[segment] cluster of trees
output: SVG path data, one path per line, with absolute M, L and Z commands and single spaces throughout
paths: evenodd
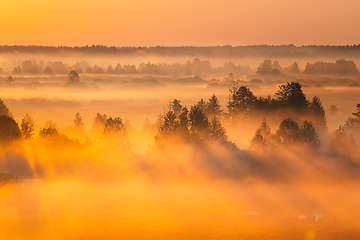
M 188 61 L 184 64 L 177 63 L 171 64 L 164 63 L 154 64 L 149 62 L 147 63 L 140 63 L 138 67 L 134 65 L 124 65 L 118 64 L 114 67 L 110 65 L 106 68 L 97 65 L 91 66 L 86 62 L 84 61 L 79 62 L 72 66 L 59 61 L 52 62 L 50 61 L 46 63 L 27 60 L 22 62 L 21 65 L 14 67 L 12 73 L 16 75 L 22 74 L 33 74 L 31 75 L 44 74 L 48 75 L 57 74 L 67 74 L 69 71 L 74 70 L 80 74 L 84 73 L 93 74 L 166 74 L 201 75 L 201 74 L 222 73 L 227 73 L 231 72 L 236 73 L 249 73 L 253 70 L 248 66 L 244 66 L 236 65 L 232 62 L 226 62 L 223 67 L 213 68 L 208 60 L 203 61 L 196 57 L 193 61 Z M 4 74 L 4 71 L 0 72 Z
M 230 141 L 223 125 L 235 121 L 246 121 L 246 117 L 254 111 L 268 113 L 277 109 L 283 111 L 290 108 L 299 114 L 303 114 L 307 117 L 316 116 L 326 124 L 325 112 L 319 98 L 314 97 L 310 102 L 303 93 L 300 84 L 296 82 L 291 82 L 280 86 L 279 91 L 275 93 L 275 98 L 257 98 L 246 86 L 234 87 L 230 89 L 230 99 L 228 103 L 226 112 L 222 109 L 218 98 L 214 95 L 207 100 L 201 100 L 189 107 L 182 105 L 181 100 L 175 99 L 169 103 L 169 110 L 159 116 L 157 122 L 153 124 L 148 120 L 144 123 L 143 130 L 150 130 L 154 137 L 154 143 L 149 152 L 148 159 L 154 156 L 157 160 L 162 157 L 167 160 L 172 156 L 184 151 L 184 145 L 191 146 L 194 151 L 200 152 L 193 158 L 209 160 L 209 164 L 213 164 L 212 168 L 217 169 L 217 162 L 221 162 L 225 156 L 240 162 L 246 151 L 241 151 Z M 132 131 L 128 122 L 123 120 L 119 117 L 109 117 L 105 114 L 97 113 L 93 120 L 90 132 L 86 132 L 81 114 L 77 112 L 70 130 L 85 135 L 83 144 L 79 139 L 69 137 L 60 131 L 54 122 L 48 121 L 36 137 L 34 131 L 34 121 L 29 114 L 24 115 L 20 123 L 16 122 L 4 102 L 0 100 L 0 142 L 4 145 L 10 144 L 15 140 L 30 140 L 30 143 L 43 144 L 48 148 L 70 147 L 69 150 L 95 144 L 91 146 L 101 147 L 101 152 L 111 152 L 116 151 L 116 154 L 131 154 L 128 133 Z M 315 154 L 324 154 L 320 151 L 321 144 L 316 125 L 310 119 L 300 120 L 288 115 L 279 121 L 278 129 L 273 132 L 265 118 L 251 140 L 250 148 L 256 151 L 260 149 L 265 150 L 267 154 L 274 154 L 270 149 L 295 146 L 303 147 Z M 348 131 L 360 131 L 360 102 L 357 106 L 357 112 L 347 120 L 344 126 L 335 131 L 330 142 L 330 149 L 325 154 L 336 153 L 332 157 L 340 156 L 351 164 L 353 155 L 360 152 L 355 139 Z M 11 182 L 15 183 L 19 180 L 15 175 L 0 173 L 0 184 Z M 89 135 L 98 137 L 90 141 Z M 248 164 L 257 165 L 256 160 Z M 225 153 L 216 155 L 218 152 Z
M 230 97 L 227 107 L 227 113 L 222 110 L 219 100 L 215 94 L 206 101 L 202 99 L 189 108 L 182 105 L 180 100 L 174 99 L 169 105 L 168 111 L 160 115 L 156 123 L 152 125 L 149 120 L 143 127 L 155 130 L 155 146 L 161 146 L 167 143 L 179 141 L 186 143 L 198 144 L 205 143 L 217 144 L 229 146 L 236 146 L 228 139 L 223 123 L 245 122 L 253 116 L 263 115 L 268 116 L 273 111 L 283 112 L 286 117 L 274 114 L 281 118 L 278 130 L 274 134 L 270 129 L 269 125 L 265 119 L 251 141 L 252 146 L 272 146 L 277 143 L 285 145 L 303 143 L 315 149 L 320 149 L 320 141 L 316 129 L 326 129 L 326 118 L 324 109 L 319 98 L 315 96 L 311 101 L 307 99 L 298 82 L 290 82 L 280 86 L 273 99 L 269 95 L 267 98 L 257 97 L 246 86 L 233 86 L 230 90 Z M 34 139 L 34 121 L 29 114 L 24 115 L 21 121 L 20 127 L 3 101 L 0 99 L 0 141 L 5 144 L 13 140 L 28 139 Z M 130 124 L 119 117 L 108 117 L 104 114 L 98 113 L 93 120 L 91 132 L 101 137 L 122 144 L 125 148 L 129 148 L 127 137 L 127 130 L 131 128 Z M 49 121 L 40 131 L 37 139 L 53 144 L 80 144 L 79 140 L 70 138 L 60 132 L 54 122 Z M 346 135 L 345 130 L 355 130 L 360 132 L 360 104 L 358 104 L 356 113 L 346 121 L 344 127 L 340 126 L 333 140 L 333 145 L 337 141 L 339 146 L 349 144 L 355 145 L 355 139 Z M 76 115 L 71 129 L 86 136 L 83 120 L 79 111 Z M 68 76 L 77 82 L 78 77 L 75 72 Z M 298 116 L 303 115 L 302 121 Z M 301 126 L 297 123 L 301 121 Z
M 25 114 L 22 119 L 20 126 L 14 119 L 11 112 L 9 111 L 4 102 L 0 99 L 0 142 L 6 145 L 7 144 L 15 140 L 27 140 L 34 139 L 35 136 L 34 129 L 35 122 L 29 114 Z M 127 145 L 126 132 L 126 123 L 121 118 L 117 117 L 114 118 L 98 113 L 95 117 L 92 124 L 92 131 L 105 137 L 114 139 L 121 138 L 124 140 L 124 145 Z M 55 122 L 49 120 L 44 127 L 40 129 L 37 139 L 46 143 L 47 144 L 72 144 L 79 145 L 80 141 L 75 138 L 70 138 L 66 135 L 60 132 Z M 73 124 L 69 129 L 73 131 L 84 135 L 86 134 L 81 114 L 77 111 Z
M 301 85 L 297 82 L 292 82 L 285 85 L 281 85 L 279 91 L 275 93 L 275 98 L 268 97 L 266 98 L 261 97 L 257 98 L 246 86 L 233 86 L 230 90 L 230 98 L 227 106 L 228 112 L 224 113 L 219 102 L 218 98 L 214 95 L 206 101 L 202 99 L 188 109 L 185 105 L 184 107 L 179 100 L 175 99 L 170 103 L 169 110 L 158 118 L 157 128 L 156 142 L 160 142 L 164 139 L 168 139 L 172 136 L 180 136 L 184 139 L 190 139 L 196 142 L 204 140 L 211 140 L 217 143 L 226 143 L 228 139 L 221 121 L 224 120 L 231 122 L 240 122 L 245 121 L 255 115 L 262 115 L 266 116 L 269 112 L 274 111 L 282 112 L 286 115 L 290 115 L 287 109 L 293 110 L 290 113 L 296 113 L 293 117 L 295 120 L 289 118 L 284 120 L 283 124 L 290 124 L 294 130 L 287 130 L 284 132 L 297 132 L 286 137 L 280 137 L 283 132 L 279 127 L 279 133 L 276 135 L 279 142 L 292 142 L 288 139 L 306 139 L 304 131 L 314 128 L 310 121 L 305 121 L 301 128 L 298 127 L 296 122 L 298 114 L 308 116 L 311 121 L 315 123 L 315 126 L 326 127 L 326 119 L 324 109 L 319 98 L 315 96 L 311 101 L 307 99 L 302 90 Z M 3 141 L 19 138 L 21 137 L 27 139 L 33 137 L 34 127 L 34 122 L 30 115 L 26 114 L 22 120 L 20 129 L 2 100 L 0 103 L 0 110 L 2 125 L 1 136 Z M 125 123 L 119 117 L 114 118 L 98 113 L 94 119 L 92 126 L 93 131 L 107 136 L 111 135 L 126 136 L 126 131 Z M 67 141 L 66 135 L 60 134 L 55 124 L 49 121 L 46 126 L 40 130 L 39 137 L 45 139 L 50 137 Z M 79 131 L 85 131 L 80 113 L 76 113 L 73 128 Z M 69 81 L 74 82 L 79 82 L 79 75 L 73 70 L 69 75 Z M 350 118 L 349 122 L 353 122 L 360 121 L 359 119 L 351 120 Z M 262 136 L 265 140 L 269 137 L 266 134 Z M 316 140 L 311 140 L 315 144 Z
M 353 61 L 346 61 L 345 59 L 341 59 L 334 62 L 336 63 L 331 63 L 319 61 L 315 63 L 312 64 L 308 63 L 305 67 L 304 73 L 309 74 L 326 74 L 347 75 L 357 75 L 360 73 L 359 72 L 356 65 Z
M 175 140 L 190 141 L 197 143 L 201 143 L 205 141 L 217 144 L 229 144 L 225 130 L 220 121 L 220 117 L 222 112 L 218 98 L 214 95 L 207 101 L 201 100 L 192 106 L 191 106 L 189 111 L 187 107 L 182 106 L 179 100 L 175 99 L 170 103 L 169 110 L 164 114 L 159 116 L 157 125 L 158 127 L 158 132 L 155 138 L 156 144 L 161 144 L 170 140 Z
M 273 62 L 271 60 L 267 60 L 267 59 L 263 61 L 257 69 L 256 73 L 261 75 L 265 75 L 269 74 L 274 75 L 280 75 L 280 71 L 281 67 L 278 61 L 277 60 Z
M 85 61 L 79 62 L 72 66 L 70 66 L 59 61 L 53 62 L 50 61 L 46 63 L 26 60 L 21 63 L 21 66 L 14 66 L 12 74 L 18 75 L 23 73 L 32 75 L 41 74 L 51 75 L 54 74 L 65 74 L 72 70 L 74 70 L 80 74 L 84 73 L 91 74 L 166 74 L 171 74 L 192 75 L 196 76 L 206 74 L 232 74 L 232 77 L 226 78 L 224 80 L 234 81 L 234 74 L 239 75 L 246 75 L 254 72 L 249 65 L 245 66 L 236 65 L 232 62 L 226 62 L 222 67 L 212 67 L 209 60 L 202 60 L 196 58 L 192 61 L 188 61 L 184 64 L 176 63 L 172 64 L 162 63 L 157 64 L 151 63 L 140 63 L 138 67 L 134 65 L 124 65 L 118 64 L 114 67 L 110 65 L 106 68 L 97 65 L 91 66 Z M 334 63 L 318 62 L 311 64 L 308 62 L 303 73 L 308 74 L 325 74 L 348 75 L 354 75 L 359 74 L 356 64 L 352 61 L 348 61 L 341 59 Z M 282 74 L 300 74 L 299 65 L 295 62 L 290 66 L 283 68 L 277 60 L 273 61 L 265 59 L 256 70 L 256 74 L 263 76 L 278 76 Z M 4 70 L 0 69 L 0 74 L 5 74 Z
M 307 63 L 303 72 L 303 73 L 308 74 L 321 74 L 334 75 L 332 74 L 339 75 L 358 75 L 359 73 L 356 65 L 352 60 L 348 61 L 344 59 L 338 59 L 335 63 L 331 62 L 325 62 L 319 61 L 315 63 Z M 290 66 L 282 68 L 277 60 L 273 61 L 266 59 L 260 65 L 257 69 L 256 73 L 260 75 L 271 75 L 276 76 L 282 74 L 299 74 L 300 72 L 298 64 L 295 62 Z
M 251 143 L 253 148 L 263 147 L 267 147 L 272 145 L 276 143 L 285 145 L 303 143 L 314 149 L 319 150 L 320 148 L 320 142 L 319 137 L 313 125 L 310 121 L 306 120 L 303 123 L 300 127 L 297 122 L 289 117 L 285 119 L 281 122 L 277 131 L 273 134 L 265 119 L 263 121 L 260 127 L 256 132 L 253 138 Z
M 266 97 L 256 97 L 247 86 L 234 86 L 230 88 L 230 98 L 227 106 L 228 110 L 229 119 L 237 122 L 240 116 L 243 120 L 254 115 L 261 115 L 265 117 L 270 113 L 276 111 L 280 117 L 284 118 L 284 115 L 290 115 L 294 118 L 300 118 L 303 116 L 307 117 L 317 125 L 322 128 L 326 128 L 326 120 L 325 111 L 322 105 L 320 98 L 315 95 L 312 100 L 308 100 L 302 90 L 301 84 L 297 82 L 288 82 L 287 84 L 281 85 L 276 93 L 274 99 L 270 96 Z

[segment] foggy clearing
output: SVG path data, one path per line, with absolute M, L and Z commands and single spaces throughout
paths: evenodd
M 118 51 L 135 51 L 126 56 L 88 53 L 83 49 L 56 49 L 63 53 L 43 53 L 39 50 L 28 53 L 3 51 L 0 57 L 0 92 L 0 237 L 6 239 L 265 239 L 357 239 L 359 235 L 360 157 L 360 75 L 355 54 L 359 46 L 354 46 L 346 54 L 331 49 L 324 55 L 305 47 L 299 48 L 290 56 L 283 55 L 289 48 L 283 46 L 276 51 L 270 47 L 258 50 L 249 48 L 246 56 L 231 56 L 224 49 L 210 48 L 161 49 L 171 52 L 161 55 L 159 48 L 129 49 L 123 48 Z

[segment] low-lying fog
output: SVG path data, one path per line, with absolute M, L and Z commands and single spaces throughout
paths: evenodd
M 1 101 L 0 108 L 0 142 L 0 195 L 0 237 L 9 239 L 199 239 L 357 239 L 360 233 L 358 219 L 359 212 L 360 138 L 360 75 L 354 59 L 319 59 L 315 61 L 304 59 L 240 59 L 176 57 L 149 62 L 149 58 L 140 58 L 130 61 L 110 59 L 90 58 L 83 61 L 49 59 L 12 55 L 2 57 L 0 76 Z

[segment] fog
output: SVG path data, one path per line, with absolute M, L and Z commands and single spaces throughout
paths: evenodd
M 295 48 L 291 54 L 285 54 L 293 45 L 276 49 L 263 47 L 264 53 L 253 48 L 234 49 L 237 55 L 225 54 L 225 48 L 193 49 L 147 48 L 125 56 L 118 53 L 98 53 L 61 49 L 46 54 L 42 50 L 26 52 L 3 52 L 1 56 L 0 86 L 2 90 L 0 106 L 0 189 L 1 199 L 0 236 L 9 239 L 98 239 L 106 238 L 153 239 L 357 239 L 360 227 L 358 221 L 360 157 L 360 113 L 359 96 L 360 76 L 354 54 L 357 50 L 356 45 L 346 52 L 312 47 Z

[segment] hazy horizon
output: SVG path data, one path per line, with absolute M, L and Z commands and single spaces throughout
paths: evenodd
M 108 0 L 96 1 L 74 0 L 0 0 L 0 191 L 0 238 L 9 240 L 150 239 L 300 239 L 308 240 L 359 239 L 360 169 L 360 30 L 359 0 L 191 0 L 174 1 L 158 0 Z

